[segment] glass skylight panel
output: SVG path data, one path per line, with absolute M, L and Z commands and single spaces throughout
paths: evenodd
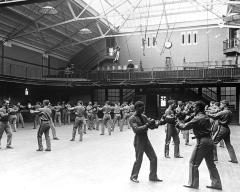
M 120 32 L 125 32 L 130 29 L 138 27 L 138 31 L 142 26 L 147 25 L 154 25 L 158 26 L 162 17 L 162 24 L 161 28 L 166 27 L 166 22 L 165 15 L 167 15 L 167 19 L 169 23 L 187 23 L 184 25 L 188 26 L 193 25 L 192 21 L 197 21 L 194 23 L 202 25 L 199 21 L 207 20 L 211 20 L 211 22 L 220 23 L 221 16 L 227 14 L 227 4 L 220 0 L 74 0 L 80 3 L 84 2 L 90 6 L 93 9 L 100 15 L 104 16 L 106 15 L 107 20 L 115 27 L 120 27 Z M 190 22 L 189 24 L 186 22 Z

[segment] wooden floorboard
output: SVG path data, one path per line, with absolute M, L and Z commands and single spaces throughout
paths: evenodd
M 158 157 L 158 176 L 165 181 L 161 183 L 152 183 L 148 181 L 149 167 L 149 161 L 145 155 L 139 177 L 140 183 L 136 184 L 130 181 L 129 178 L 134 160 L 134 156 L 133 139 L 134 135 L 131 130 L 125 128 L 123 132 L 119 132 L 117 128 L 112 136 L 105 135 L 100 136 L 98 131 L 90 131 L 85 135 L 82 143 L 78 141 L 72 142 L 68 140 L 71 138 L 72 126 L 67 126 L 57 127 L 57 133 L 60 140 L 58 141 L 52 140 L 52 152 L 36 152 L 37 146 L 36 134 L 37 130 L 31 129 L 32 125 L 27 125 L 27 128 L 21 129 L 13 135 L 13 150 L 7 150 L 3 148 L 0 151 L 0 191 L 31 192 L 54 191 L 78 191 L 129 192 L 135 191 L 158 192 L 188 192 L 195 191 L 210 192 L 215 190 L 206 189 L 205 186 L 210 184 L 209 174 L 205 162 L 202 163 L 200 169 L 200 190 L 195 190 L 187 189 L 181 186 L 187 184 L 188 176 L 188 163 L 193 147 L 183 145 L 182 133 L 181 136 L 181 144 L 180 149 L 184 159 L 177 159 L 173 158 L 173 144 L 170 149 L 171 159 L 165 159 L 163 154 L 165 135 L 163 126 L 157 130 L 149 131 L 149 136 Z M 219 161 L 217 165 L 223 184 L 223 191 L 228 192 L 240 192 L 240 164 L 232 164 L 228 162 L 229 158 L 226 148 L 222 148 L 218 147 Z M 231 126 L 232 133 L 231 137 L 238 159 L 240 159 L 240 131 L 238 126 Z M 2 148 L 6 143 L 6 135 L 4 134 L 2 141 Z M 195 141 L 190 139 L 190 143 L 194 145 Z M 45 139 L 43 141 L 45 147 Z

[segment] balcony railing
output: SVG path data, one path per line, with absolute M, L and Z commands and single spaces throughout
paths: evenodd
M 230 38 L 232 39 L 228 39 L 224 41 L 223 42 L 223 50 L 225 50 L 235 48 L 239 48 L 240 42 L 238 38 Z

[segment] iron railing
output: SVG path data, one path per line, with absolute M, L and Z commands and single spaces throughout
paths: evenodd
M 238 38 L 232 38 L 228 39 L 224 41 L 223 42 L 223 50 L 225 50 L 233 48 L 239 48 L 240 42 Z

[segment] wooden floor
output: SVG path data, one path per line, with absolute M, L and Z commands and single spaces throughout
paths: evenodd
M 200 190 L 195 190 L 187 189 L 181 186 L 187 184 L 188 176 L 188 163 L 193 146 L 186 146 L 182 144 L 182 134 L 180 135 L 181 139 L 181 154 L 185 157 L 182 159 L 173 159 L 173 147 L 171 144 L 171 159 L 165 159 L 163 155 L 165 131 L 163 126 L 157 130 L 149 131 L 149 136 L 158 157 L 158 176 L 165 181 L 161 183 L 153 183 L 148 181 L 149 167 L 149 162 L 145 155 L 139 176 L 140 184 L 132 183 L 129 178 L 134 160 L 133 135 L 132 131 L 125 128 L 123 133 L 116 130 L 112 136 L 105 135 L 101 137 L 96 130 L 90 131 L 85 135 L 82 143 L 78 141 L 73 142 L 69 141 L 71 137 L 72 126 L 63 126 L 57 128 L 57 133 L 60 140 L 58 141 L 52 140 L 52 152 L 36 152 L 37 147 L 36 132 L 38 131 L 32 129 L 32 125 L 28 125 L 27 128 L 21 129 L 13 135 L 13 150 L 0 149 L 0 190 L 14 191 L 17 192 L 70 191 L 89 192 L 87 191 L 120 192 L 139 192 L 143 191 L 150 192 L 185 192 L 198 191 L 208 192 L 215 191 L 204 188 L 211 183 L 210 182 L 208 171 L 204 161 L 200 168 Z M 219 160 L 217 165 L 223 184 L 223 191 L 228 192 L 240 192 L 240 164 L 232 164 L 228 162 L 229 158 L 226 148 L 223 149 L 218 146 Z M 236 126 L 232 126 L 232 144 L 234 145 L 239 161 L 240 159 L 240 129 Z M 6 135 L 2 139 L 2 148 L 6 143 Z M 191 144 L 196 143 L 192 139 Z

